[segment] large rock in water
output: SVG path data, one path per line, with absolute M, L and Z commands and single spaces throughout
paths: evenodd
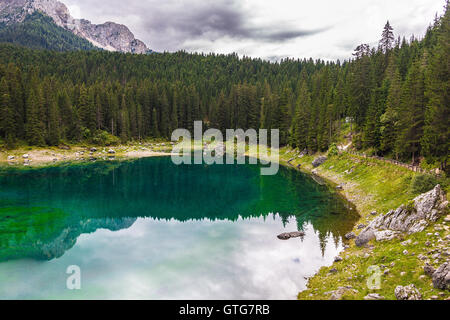
M 384 215 L 378 217 L 370 223 L 368 227 L 357 237 L 356 244 L 361 247 L 374 238 L 379 241 L 390 240 L 403 233 L 412 234 L 425 230 L 431 223 L 435 223 L 441 217 L 446 214 L 448 203 L 446 195 L 439 184 L 434 189 L 427 193 L 421 195 L 414 199 L 413 204 L 409 206 L 404 205 L 395 210 L 393 210 Z
M 279 240 L 288 240 L 292 238 L 296 238 L 305 236 L 305 233 L 303 232 L 292 232 L 288 233 L 284 233 L 277 236 Z
M 321 156 L 317 158 L 312 162 L 313 167 L 316 168 L 323 164 L 327 161 L 327 157 L 323 156 Z

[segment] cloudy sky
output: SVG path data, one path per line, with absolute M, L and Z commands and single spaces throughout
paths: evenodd
M 393 26 L 397 35 L 409 37 L 413 34 L 421 36 L 432 21 L 436 13 L 442 14 L 445 0 L 267 0 L 76 0 L 62 0 L 68 7 L 74 17 L 87 19 L 97 24 L 109 21 L 125 24 L 129 27 L 136 37 L 144 41 L 152 49 L 158 51 L 175 51 L 183 49 L 192 52 L 239 53 L 237 54 L 274 60 L 285 57 L 306 58 L 310 57 L 331 60 L 348 58 L 359 43 L 377 44 L 383 27 L 388 19 Z

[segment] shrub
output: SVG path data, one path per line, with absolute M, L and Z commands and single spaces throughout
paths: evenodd
M 415 175 L 411 181 L 410 188 L 410 192 L 414 194 L 419 194 L 427 192 L 433 189 L 438 183 L 437 179 L 434 176 L 425 174 L 418 174 L 420 175 Z
M 337 156 L 339 153 L 339 151 L 336 145 L 337 144 L 332 144 L 329 149 L 328 152 L 328 156 L 330 157 Z
M 105 131 L 100 131 L 96 133 L 92 139 L 92 142 L 97 145 L 104 146 L 109 146 L 116 145 L 120 143 L 120 139 L 117 137 L 112 135 Z

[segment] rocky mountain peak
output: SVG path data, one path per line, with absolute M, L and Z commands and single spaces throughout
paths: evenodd
M 23 22 L 27 15 L 31 14 L 37 10 L 52 18 L 55 24 L 72 32 L 76 35 L 86 39 L 96 46 L 109 51 L 116 51 L 130 53 L 144 54 L 150 51 L 148 47 L 141 41 L 135 38 L 134 34 L 124 25 L 119 24 L 112 22 L 96 25 L 85 19 L 74 19 L 65 5 L 57 0 L 0 0 L 0 23 L 10 24 Z

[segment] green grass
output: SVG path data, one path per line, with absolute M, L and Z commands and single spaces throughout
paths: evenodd
M 395 299 L 394 291 L 397 286 L 415 284 L 426 300 L 436 295 L 439 299 L 445 299 L 449 297 L 450 293 L 434 289 L 430 278 L 424 275 L 423 268 L 425 262 L 419 259 L 417 255 L 424 255 L 435 268 L 449 258 L 442 255 L 442 259 L 435 261 L 428 252 L 439 247 L 441 251 L 448 250 L 448 242 L 438 243 L 436 237 L 426 235 L 436 233 L 435 227 L 439 228 L 442 240 L 449 235 L 449 226 L 441 221 L 423 232 L 401 239 L 388 242 L 371 242 L 368 248 L 359 248 L 354 245 L 354 241 L 347 243 L 350 247 L 340 255 L 344 260 L 335 264 L 331 267 L 322 268 L 317 275 L 310 279 L 307 290 L 300 293 L 298 298 L 302 300 L 328 300 L 332 296 L 328 293 L 343 287 L 350 286 L 358 292 L 348 291 L 341 299 L 362 299 L 370 293 L 378 293 L 388 299 Z M 410 203 L 419 193 L 412 191 L 411 184 L 416 174 L 408 169 L 373 159 L 368 159 L 344 153 L 338 156 L 333 157 L 314 171 L 319 175 L 328 180 L 333 184 L 345 183 L 342 194 L 356 206 L 361 216 L 360 220 L 357 224 L 367 224 L 374 218 L 370 213 L 375 210 L 380 214 L 397 208 L 401 205 Z M 378 266 L 383 274 L 389 268 L 388 274 L 382 276 L 381 289 L 373 291 L 369 290 L 367 281 L 371 275 L 367 269 L 372 266 Z M 313 169 L 311 162 L 318 156 L 299 157 L 290 163 L 294 166 L 301 165 L 302 170 L 310 173 Z M 286 163 L 297 153 L 286 148 L 281 150 L 281 162 Z M 443 177 L 437 181 L 443 186 L 449 196 L 448 178 Z M 412 242 L 405 247 L 401 244 L 405 239 Z M 329 273 L 332 268 L 339 270 L 334 274 Z M 430 247 L 426 246 L 427 241 L 432 242 Z M 408 251 L 408 255 L 403 254 L 404 249 Z M 355 234 L 359 233 L 355 226 Z

